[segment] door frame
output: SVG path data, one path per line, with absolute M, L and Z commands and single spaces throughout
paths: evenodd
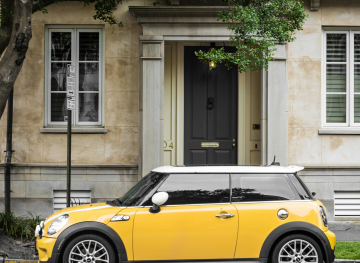
M 177 42 L 177 82 L 176 103 L 177 107 L 176 114 L 176 125 L 177 129 L 176 144 L 176 165 L 184 165 L 184 46 L 199 46 L 201 42 L 205 46 L 210 46 L 210 42 L 217 42 L 206 40 L 208 41 L 196 42 Z M 250 88 L 250 73 L 249 71 L 245 73 L 238 73 L 238 125 L 237 146 L 238 144 L 237 160 L 238 164 L 243 165 L 247 164 L 247 158 L 246 154 L 248 145 L 246 143 L 247 136 L 250 136 L 250 130 L 246 128 L 247 118 L 250 119 L 250 114 L 245 114 L 250 112 L 250 103 L 246 103 L 250 100 L 250 93 L 245 90 Z M 226 47 L 230 45 L 230 42 L 225 42 Z M 220 42 L 223 46 L 223 42 Z

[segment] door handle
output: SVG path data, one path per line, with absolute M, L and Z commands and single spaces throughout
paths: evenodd
M 234 214 L 220 214 L 216 215 L 216 217 L 221 218 L 222 217 L 229 218 L 234 217 Z

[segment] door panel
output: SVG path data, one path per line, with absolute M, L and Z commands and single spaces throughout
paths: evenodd
M 232 259 L 234 255 L 237 237 L 238 221 L 237 211 L 233 205 L 229 204 L 218 204 L 216 205 L 199 205 L 177 206 L 162 206 L 159 213 L 155 214 L 149 213 L 149 207 L 140 208 L 136 213 L 134 227 L 134 260 L 180 260 L 203 259 Z M 234 214 L 233 218 L 222 219 L 215 216 L 221 213 L 228 214 Z
M 209 47 L 192 47 L 186 46 L 184 50 L 184 72 L 185 76 L 184 83 L 184 106 L 185 110 L 184 115 L 184 165 L 209 164 L 237 164 L 237 149 L 236 144 L 237 132 L 237 105 L 238 99 L 237 94 L 238 84 L 237 86 L 238 74 L 236 66 L 229 70 L 223 65 L 218 65 L 215 70 L 209 70 L 208 64 L 202 63 L 194 54 L 195 51 L 202 50 L 207 51 Z M 205 147 L 202 142 L 216 142 L 220 145 L 216 147 Z M 201 158 L 197 155 L 201 155 Z

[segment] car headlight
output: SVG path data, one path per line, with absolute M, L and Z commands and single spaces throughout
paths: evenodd
M 47 232 L 48 235 L 52 235 L 54 234 L 64 227 L 67 222 L 69 218 L 69 216 L 68 214 L 64 214 L 55 219 L 51 224 L 48 229 Z
M 324 208 L 322 206 L 318 206 L 318 207 L 320 214 L 321 217 L 324 225 L 326 227 L 328 226 L 326 213 Z

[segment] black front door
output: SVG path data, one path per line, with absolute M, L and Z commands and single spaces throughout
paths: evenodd
M 217 65 L 216 69 L 210 70 L 208 64 L 204 64 L 195 56 L 194 52 L 201 49 L 207 51 L 210 47 L 195 47 L 185 46 L 184 55 L 184 112 L 184 165 L 223 164 L 237 164 L 237 114 L 238 108 L 237 103 L 238 99 L 237 95 L 238 79 L 237 67 L 228 70 L 224 65 Z

